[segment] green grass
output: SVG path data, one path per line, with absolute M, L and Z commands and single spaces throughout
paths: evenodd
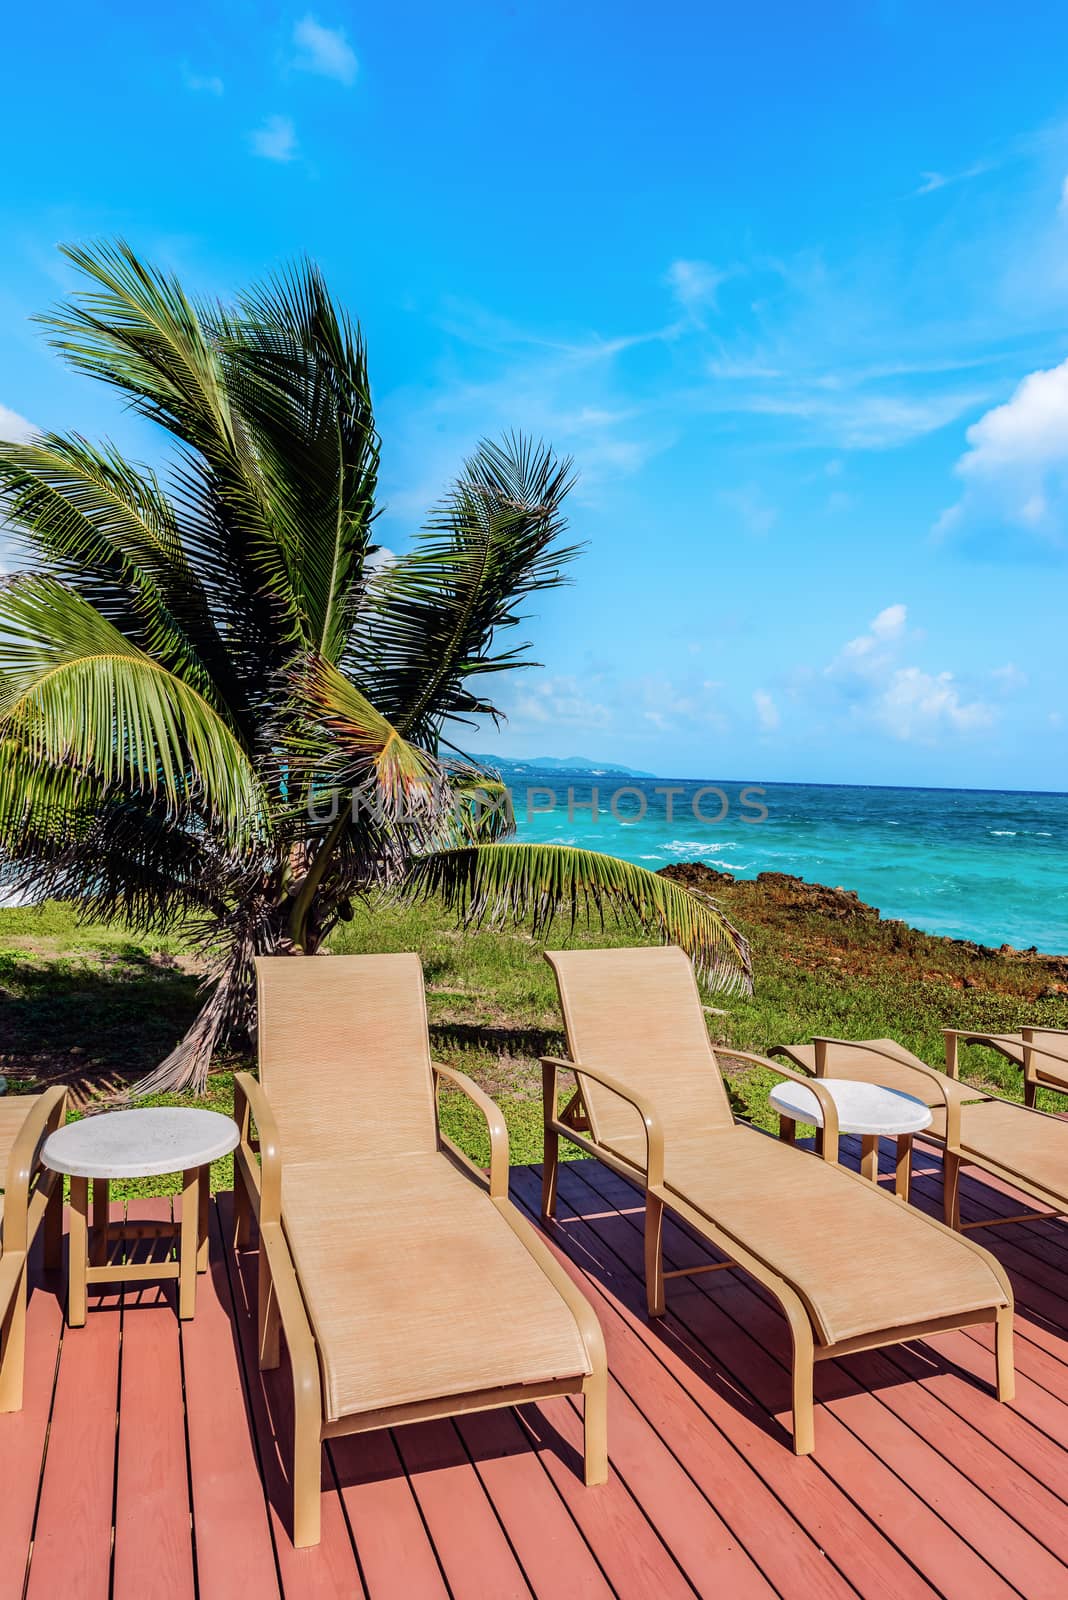
M 1009 1029 L 1030 1021 L 1068 1028 L 1068 998 L 1037 998 L 1049 985 L 1049 971 L 1028 961 L 983 954 L 888 923 L 838 920 L 802 910 L 760 885 L 736 883 L 722 889 L 725 907 L 755 944 L 755 996 L 725 1000 L 729 1016 L 710 1019 L 714 1043 L 758 1052 L 820 1032 L 850 1037 L 895 1037 L 935 1066 L 942 1063 L 942 1026 Z M 77 924 L 68 908 L 51 903 L 40 908 L 0 911 L 0 1066 L 13 1093 L 63 1078 L 82 1096 L 113 1092 L 134 1081 L 167 1053 L 196 1012 L 198 978 L 181 940 L 139 937 L 122 928 Z M 468 1073 L 500 1103 L 509 1127 L 513 1163 L 536 1162 L 542 1157 L 539 1055 L 565 1051 L 553 980 L 537 943 L 523 930 L 462 930 L 433 903 L 414 906 L 364 905 L 329 941 L 334 953 L 416 950 L 424 963 L 434 1057 Z M 723 1062 L 735 1108 L 764 1127 L 775 1124 L 766 1101 L 773 1075 L 726 1058 Z M 458 1093 L 442 1094 L 443 1125 L 477 1161 L 488 1162 L 488 1141 L 478 1112 Z M 991 1051 L 970 1051 L 964 1059 L 965 1074 L 1019 1098 L 1019 1073 Z M 236 1056 L 217 1063 L 204 1104 L 227 1111 L 232 1107 L 232 1072 L 245 1062 Z M 603 929 L 576 930 L 575 942 L 595 945 L 635 943 L 634 931 L 611 923 Z M 178 1178 L 116 1184 L 116 1195 L 171 1192 Z M 214 1187 L 230 1185 L 230 1158 L 213 1168 Z M 1039 1105 L 1063 1111 L 1065 1098 L 1042 1091 Z M 166 1096 L 152 1103 L 190 1104 L 188 1097 Z M 567 943 L 569 929 L 561 923 L 552 942 Z

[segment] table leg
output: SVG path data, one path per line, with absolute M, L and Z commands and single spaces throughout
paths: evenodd
M 108 1248 L 108 1227 L 110 1196 L 108 1179 L 97 1177 L 93 1179 L 93 1221 L 92 1260 L 94 1265 L 103 1265 L 107 1262 Z
M 910 1201 L 913 1138 L 911 1134 L 898 1136 L 897 1145 L 895 1187 L 897 1196 L 906 1202 Z
M 197 1272 L 202 1273 L 207 1271 L 209 1263 L 209 1231 L 210 1183 L 210 1166 L 204 1166 L 199 1169 L 198 1178 L 198 1239 Z
M 861 1143 L 861 1175 L 874 1183 L 878 1182 L 879 1141 L 878 1135 L 863 1135 Z
M 784 1115 L 780 1115 L 779 1122 L 779 1139 L 792 1145 L 796 1139 L 796 1121 Z
M 186 1321 L 195 1314 L 199 1216 L 199 1186 L 200 1169 L 188 1169 L 183 1174 L 182 1202 L 179 1239 L 179 1269 L 178 1288 L 179 1318 Z
M 68 1308 L 68 1324 L 72 1327 L 84 1326 L 86 1319 L 86 1299 L 88 1255 L 88 1215 L 89 1209 L 88 1180 L 83 1177 L 72 1176 L 70 1180 L 70 1206 Z

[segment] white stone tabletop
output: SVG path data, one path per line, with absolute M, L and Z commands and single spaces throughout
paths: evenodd
M 173 1173 L 204 1166 L 234 1149 L 240 1140 L 237 1125 L 229 1116 L 197 1108 L 148 1107 L 105 1113 L 65 1125 L 48 1136 L 41 1151 L 42 1162 L 53 1171 L 86 1178 L 133 1178 Z
M 930 1126 L 932 1119 L 930 1108 L 917 1098 L 895 1090 L 861 1081 L 824 1077 L 817 1080 L 832 1096 L 838 1109 L 840 1133 L 894 1136 L 919 1132 Z M 816 1097 L 808 1087 L 792 1080 L 786 1080 L 776 1085 L 769 1094 L 769 1102 L 775 1110 L 789 1118 L 822 1127 L 822 1114 Z

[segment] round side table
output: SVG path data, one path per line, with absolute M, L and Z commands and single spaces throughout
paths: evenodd
M 840 1133 L 860 1134 L 862 1143 L 861 1172 L 866 1179 L 878 1182 L 879 1137 L 894 1137 L 897 1141 L 897 1153 L 895 1187 L 898 1196 L 907 1202 L 910 1193 L 912 1136 L 931 1126 L 931 1109 L 917 1098 L 901 1092 L 858 1080 L 821 1077 L 818 1082 L 833 1096 L 838 1112 Z M 816 1096 L 803 1084 L 788 1080 L 778 1084 L 769 1094 L 769 1104 L 780 1114 L 780 1137 L 792 1143 L 795 1138 L 797 1122 L 811 1123 L 822 1131 L 822 1114 Z
M 70 1212 L 68 1322 L 72 1327 L 85 1325 L 87 1284 L 176 1278 L 178 1282 L 178 1315 L 185 1320 L 195 1313 L 196 1275 L 208 1266 L 209 1163 L 234 1150 L 240 1138 L 234 1119 L 208 1110 L 152 1107 L 106 1113 L 66 1125 L 51 1134 L 42 1147 L 41 1160 L 48 1169 L 70 1176 Z M 183 1174 L 182 1201 L 177 1260 L 137 1262 L 122 1259 L 121 1242 L 175 1235 L 175 1225 L 169 1222 L 109 1223 L 109 1181 L 176 1173 Z M 89 1181 L 93 1186 L 93 1228 L 89 1228 Z

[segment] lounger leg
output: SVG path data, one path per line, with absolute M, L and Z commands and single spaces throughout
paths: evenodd
M 555 1217 L 556 1206 L 559 1153 L 559 1135 L 554 1129 L 546 1128 L 544 1138 L 542 1197 L 542 1221 L 548 1221 Z
M 321 1481 L 322 1457 L 321 1416 L 307 1402 L 294 1384 L 294 1443 L 292 1484 L 293 1490 L 293 1544 L 298 1548 L 318 1545 L 321 1537 Z
M 1025 1077 L 1023 1086 L 1024 1102 L 1025 1106 L 1034 1110 L 1036 1104 L 1037 1092 L 1037 1082 L 1031 1079 Z
M 44 1264 L 47 1270 L 58 1270 L 62 1263 L 63 1198 L 63 1181 L 61 1176 L 57 1176 L 46 1209 L 43 1228 L 43 1242 Z
M 584 1385 L 584 1480 L 587 1487 L 605 1483 L 608 1477 L 607 1432 L 607 1367 L 603 1357 Z
M 0 1413 L 18 1411 L 22 1405 L 27 1302 L 27 1266 L 23 1263 L 6 1317 L 0 1327 Z
M 662 1316 L 665 1311 L 665 1295 L 662 1258 L 663 1202 L 648 1192 L 646 1196 L 644 1246 L 644 1258 L 648 1313 L 650 1317 Z
M 258 1335 L 259 1365 L 262 1370 L 275 1369 L 279 1364 L 280 1358 L 279 1339 L 279 1315 L 267 1253 L 261 1240 L 258 1255 Z
M 234 1226 L 233 1241 L 235 1250 L 243 1250 L 248 1248 L 250 1240 L 251 1206 L 246 1186 L 239 1174 L 235 1173 L 233 1200 L 234 1208 Z
M 1005 1404 L 1011 1402 L 1015 1395 L 1015 1377 L 1013 1347 L 1014 1336 L 1013 1329 L 1013 1312 L 1012 1307 L 1007 1306 L 999 1309 L 996 1315 L 996 1349 L 997 1399 Z
M 944 1217 L 946 1225 L 959 1231 L 960 1225 L 959 1190 L 961 1157 L 947 1150 L 943 1156 L 943 1187 Z
M 810 1330 L 793 1326 L 793 1344 L 792 1402 L 793 1410 L 793 1448 L 796 1455 L 807 1455 L 814 1451 L 814 1352 Z

